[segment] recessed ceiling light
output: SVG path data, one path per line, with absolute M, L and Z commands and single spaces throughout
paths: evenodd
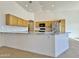
M 25 6 L 28 7 L 27 3 Z
M 53 7 L 56 5 L 51 5 Z

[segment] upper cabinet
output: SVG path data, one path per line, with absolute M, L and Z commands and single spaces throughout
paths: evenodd
M 12 16 L 13 15 L 7 14 L 6 17 L 6 25 L 10 25 L 13 26 L 17 25 L 17 18 Z
M 60 32 L 65 32 L 65 19 L 61 19 L 60 22 Z
M 34 21 L 30 20 L 29 21 L 28 26 L 28 30 L 29 32 L 33 32 L 34 30 Z
M 6 25 L 17 26 L 27 27 L 28 25 L 28 21 L 23 19 L 10 14 L 6 14 Z
M 44 23 L 45 23 L 45 27 L 50 27 L 48 28 L 52 27 L 52 21 L 36 21 L 35 23 L 35 27 L 39 27 L 39 24 Z
M 51 32 L 52 30 L 52 21 L 35 21 L 34 24 L 35 28 L 38 28 L 38 30 L 34 30 L 35 32 L 39 32 L 39 31 L 41 28 L 40 27 L 45 27 L 45 32 Z M 40 26 L 40 25 L 41 25 L 42 26 Z
M 43 31 L 46 32 L 53 32 L 51 31 L 58 32 L 65 32 L 65 19 L 62 19 L 50 21 L 49 20 L 47 21 L 39 21 L 25 20 L 23 19 L 10 14 L 6 14 L 6 25 L 15 26 L 28 27 L 28 31 L 30 32 L 34 32 L 32 31 L 37 32 Z
M 55 32 L 54 31 L 58 33 L 59 32 L 65 32 L 65 19 L 61 19 L 59 20 L 47 21 L 38 21 L 34 22 L 34 25 L 36 29 L 33 31 L 38 32 L 39 32 L 40 28 L 39 24 L 40 25 L 41 24 L 45 24 L 45 32 L 53 32 L 51 31 Z

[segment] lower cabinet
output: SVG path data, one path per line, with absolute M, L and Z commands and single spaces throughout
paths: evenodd
M 18 48 L 18 41 L 19 41 L 17 36 L 15 35 L 17 34 L 5 34 L 7 33 L 4 34 L 5 40 L 5 46 L 16 48 Z
M 6 46 L 14 48 L 23 50 L 28 51 L 34 52 L 40 54 L 51 56 L 53 51 L 52 52 L 53 48 L 52 49 L 53 46 L 53 42 L 52 44 L 53 40 L 52 40 L 53 36 L 48 35 L 46 35 L 42 34 L 44 35 L 40 34 L 8 34 L 6 35 L 4 34 L 6 38 L 5 40 L 5 44 Z M 52 37 L 52 38 L 51 38 L 51 37 Z
M 27 41 L 29 42 L 27 44 L 26 46 L 28 47 L 24 49 L 29 51 L 34 52 L 39 54 L 48 55 L 48 56 L 52 56 L 52 52 L 53 52 L 53 47 L 54 46 L 52 42 L 54 41 L 52 39 L 54 37 L 52 35 L 45 35 L 45 34 L 30 34 L 30 35 L 28 35 L 28 40 Z M 28 46 L 27 46 L 28 45 Z
M 23 50 L 28 51 L 28 49 L 30 46 L 30 42 L 31 42 L 28 38 L 28 34 L 14 34 L 6 33 L 8 34 L 4 34 L 5 40 L 5 45 L 3 46 L 6 46 L 14 48 Z
M 57 57 L 69 48 L 69 42 L 68 37 L 68 33 L 53 34 L 46 34 L 38 33 L 40 34 L 34 33 L 28 33 L 26 34 L 4 34 L 5 40 L 5 46 L 11 47 L 14 48 L 23 50 L 32 52 L 45 55 L 52 56 L 53 57 Z

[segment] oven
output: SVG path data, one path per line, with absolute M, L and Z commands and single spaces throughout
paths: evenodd
M 40 23 L 39 26 L 40 29 L 39 32 L 45 32 L 45 23 Z

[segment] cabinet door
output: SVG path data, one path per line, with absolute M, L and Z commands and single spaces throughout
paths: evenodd
M 10 23 L 12 23 L 12 25 L 17 25 L 18 21 L 17 17 L 11 17 Z
M 52 27 L 52 21 L 46 21 L 46 27 Z
M 6 17 L 6 25 L 17 26 L 22 26 L 27 27 L 28 25 L 28 21 L 21 18 L 17 17 L 13 15 L 7 14 Z
M 39 23 L 41 22 L 35 22 L 35 27 L 39 27 Z
M 23 19 L 22 24 L 23 26 L 27 27 L 28 25 L 28 21 L 24 20 Z
M 8 33 L 7 35 L 5 34 L 3 34 L 5 38 L 5 45 L 9 47 L 17 48 L 18 46 L 18 42 L 19 40 L 15 38 L 18 38 L 18 35 L 16 34 L 12 34 Z
M 6 25 L 10 25 L 14 26 L 17 25 L 17 17 L 13 16 L 9 14 L 7 14 L 6 17 Z
M 60 25 L 60 32 L 65 32 L 65 20 L 61 20 Z
M 22 26 L 22 21 L 19 17 L 18 22 L 18 26 Z
M 45 25 L 46 23 L 46 32 L 50 32 L 52 29 L 52 21 L 46 21 Z
M 10 21 L 10 18 L 9 20 L 10 16 L 9 14 L 6 14 L 6 25 L 9 25 Z

